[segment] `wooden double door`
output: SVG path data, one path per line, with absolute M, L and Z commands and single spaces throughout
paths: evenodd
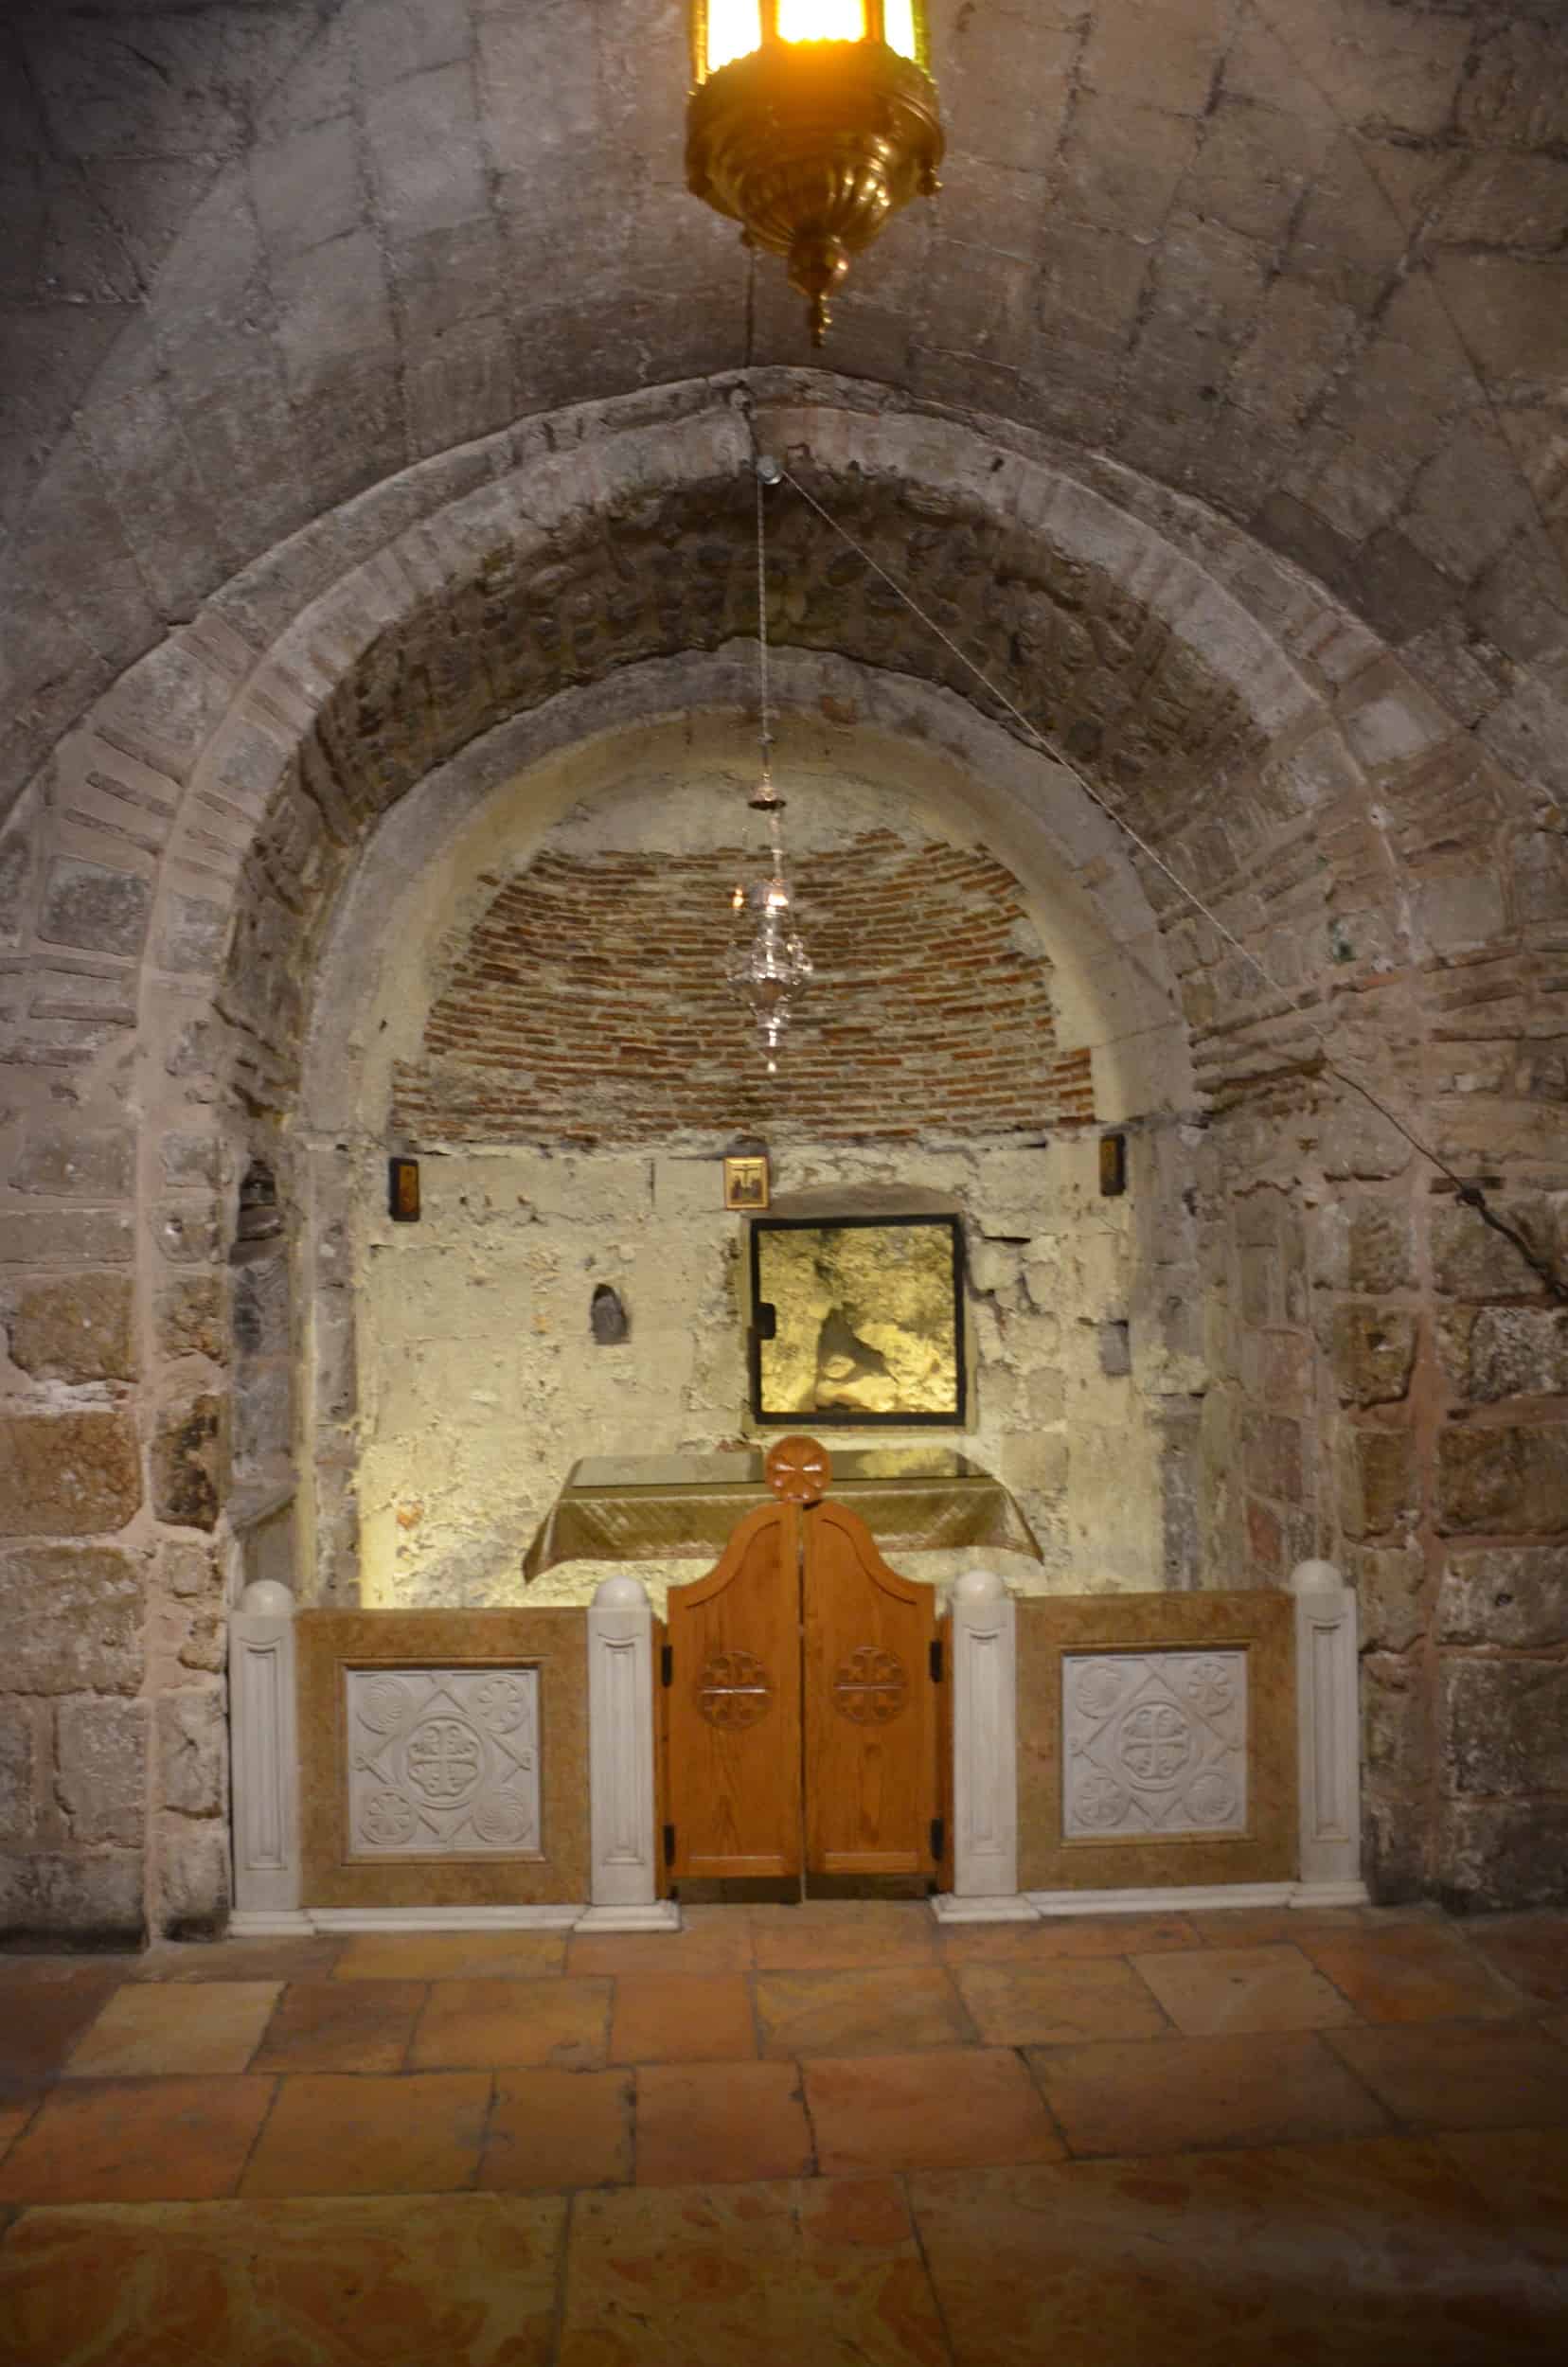
M 865 1525 L 837 1504 L 783 1501 L 764 1507 L 739 1523 L 718 1566 L 704 1579 L 670 1591 L 661 1667 L 666 1787 L 665 1858 L 671 1879 L 935 1875 L 944 1854 L 939 1779 L 941 1656 L 932 1588 L 900 1577 L 883 1562 Z

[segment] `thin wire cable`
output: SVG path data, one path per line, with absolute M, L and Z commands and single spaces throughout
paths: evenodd
M 1092 803 L 1113 823 L 1306 1026 L 1321 1045 L 1322 1067 L 1376 1110 L 1412 1148 L 1453 1185 L 1459 1200 L 1511 1243 L 1525 1263 L 1555 1297 L 1568 1304 L 1568 1284 L 1525 1237 L 1492 1209 L 1479 1184 L 1467 1181 L 1364 1081 L 1346 1069 L 1333 1054 L 1328 1034 L 1297 995 L 1284 986 L 1111 801 L 1053 743 L 911 594 L 780 461 L 780 475 L 825 523 L 875 573 L 1009 715 L 1038 751 L 1067 773 Z M 758 478 L 759 518 L 762 489 Z
M 770 664 L 767 609 L 765 508 L 766 488 L 760 473 L 754 471 L 756 492 L 757 629 L 759 658 L 760 744 L 763 790 L 772 795 L 771 759 L 773 741 L 771 727 Z

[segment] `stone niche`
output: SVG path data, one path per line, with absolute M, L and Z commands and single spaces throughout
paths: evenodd
M 316 1171 L 316 1235 L 350 1241 L 355 1416 L 317 1464 L 319 1545 L 335 1534 L 329 1491 L 348 1477 L 351 1543 L 319 1597 L 395 1608 L 585 1601 L 597 1567 L 566 1564 L 522 1587 L 520 1559 L 575 1462 L 583 1457 L 711 1452 L 750 1437 L 746 1221 L 723 1207 L 722 1155 L 750 1138 L 767 1143 L 776 1213 L 950 1213 L 962 1230 L 965 1406 L 952 1428 L 878 1429 L 876 1444 L 948 1442 L 997 1475 L 1018 1499 L 1042 1556 L 1007 1570 L 1021 1589 L 1118 1592 L 1190 1582 L 1190 1550 L 1170 1522 L 1191 1486 L 1172 1484 L 1172 1396 L 1190 1405 L 1195 1362 L 1184 1335 L 1196 1296 L 1171 1117 L 1150 1112 L 1131 1140 L 1131 1190 L 1100 1197 L 1098 1132 L 1129 1112 L 1098 1039 L 1127 1029 L 1083 988 L 1091 962 L 994 834 L 948 801 L 898 789 L 843 769 L 791 802 L 790 833 L 799 908 L 817 970 L 773 1082 L 722 977 L 734 884 L 757 860 L 744 764 L 668 756 L 651 733 L 620 778 L 540 814 L 498 793 L 484 826 L 419 871 L 419 913 L 364 912 L 368 958 L 336 1006 L 356 1012 L 355 1056 L 343 1066 L 362 1107 Z M 420 1219 L 394 1221 L 385 1199 L 388 1152 L 420 1161 Z M 643 1567 L 653 1587 L 694 1572 Z M 608 1290 L 624 1321 L 603 1324 Z

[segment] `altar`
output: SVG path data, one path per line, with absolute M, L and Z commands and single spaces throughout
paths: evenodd
M 600 1577 L 632 1568 L 661 1610 L 666 1590 L 716 1562 L 740 1519 L 769 1500 L 762 1447 L 708 1453 L 668 1456 L 589 1457 L 577 1461 L 523 1557 L 522 1572 L 529 1601 L 589 1601 Z M 923 1445 L 833 1450 L 834 1493 L 870 1530 L 906 1575 L 940 1587 L 981 1559 L 1006 1576 L 1040 1582 L 1041 1551 L 1020 1506 L 1000 1480 L 953 1448 Z

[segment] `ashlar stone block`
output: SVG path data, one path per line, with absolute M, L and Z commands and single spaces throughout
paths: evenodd
M 139 1687 L 144 1671 L 140 1628 L 142 1591 L 137 1564 L 129 1555 L 115 1550 L 42 1546 L 0 1554 L 0 1666 L 13 1691 L 46 1695 L 83 1692 L 132 1694 Z
M 142 1703 L 120 1700 L 68 1700 L 61 1705 L 57 1717 L 55 1790 L 74 1842 L 135 1846 L 143 1841 L 146 1824 L 146 1708 Z
M 56 1851 L 0 1859 L 0 1925 L 15 1942 L 45 1941 L 57 1947 L 62 1936 L 87 1946 L 137 1949 L 145 1936 L 144 1861 L 139 1851 L 86 1854 Z
M 224 1794 L 225 1730 L 223 1697 L 215 1690 L 169 1694 L 157 1703 L 157 1758 L 160 1805 L 194 1816 L 217 1815 L 223 1807 Z
M 1452 1645 L 1489 1645 L 1519 1648 L 1554 1648 L 1568 1645 L 1568 1544 L 1456 1549 L 1449 1555 L 1438 1591 L 1436 1625 L 1439 1643 Z
M 1568 1664 L 1470 1659 L 1449 1662 L 1442 1671 L 1440 1717 L 1446 1789 L 1495 1799 L 1568 1792 Z
M 80 1382 L 134 1378 L 135 1366 L 132 1331 L 133 1285 L 126 1274 L 71 1274 L 35 1284 L 23 1290 L 8 1329 L 11 1362 L 37 1379 Z
M 114 955 L 134 957 L 142 951 L 151 908 L 152 883 L 143 876 L 72 858 L 60 858 L 50 866 L 38 930 L 45 940 Z
M 180 1525 L 207 1529 L 215 1527 L 219 1507 L 219 1486 L 222 1456 L 222 1407 L 217 1396 L 206 1394 L 167 1410 L 161 1417 L 152 1446 L 153 1503 L 159 1518 Z
M 1415 1359 L 1417 1335 L 1417 1317 L 1410 1311 L 1384 1308 L 1342 1308 L 1335 1312 L 1331 1344 L 1340 1402 L 1363 1406 L 1399 1401 L 1407 1394 Z
M 92 1411 L 61 1415 L 14 1415 L 0 1422 L 0 1536 L 82 1536 L 117 1531 L 131 1519 L 141 1500 L 141 1477 L 134 1432 L 129 1416 L 121 1411 Z
M 1556 1532 L 1568 1525 L 1568 1424 L 1503 1426 L 1450 1425 L 1438 1438 L 1439 1526 L 1450 1531 L 1486 1531 L 1505 1534 Z

